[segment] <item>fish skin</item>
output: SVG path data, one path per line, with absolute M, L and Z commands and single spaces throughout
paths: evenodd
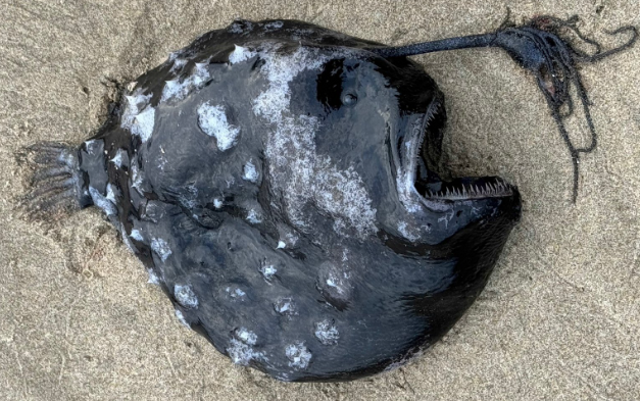
M 371 54 L 365 48 L 380 45 L 302 22 L 273 20 L 260 22 L 236 21 L 225 29 L 209 32 L 140 77 L 95 136 L 81 145 L 78 154 L 85 203 L 108 204 L 108 218 L 171 299 L 181 319 L 237 364 L 254 367 L 282 381 L 327 381 L 350 380 L 398 367 L 442 337 L 479 296 L 520 213 L 520 198 L 514 186 L 509 196 L 424 203 L 414 184 L 428 185 L 437 175 L 445 118 L 443 94 L 421 66 L 404 57 L 387 59 Z M 483 180 L 469 179 L 464 183 L 482 185 Z

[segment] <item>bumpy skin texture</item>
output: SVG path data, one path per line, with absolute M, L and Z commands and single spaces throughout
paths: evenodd
M 433 80 L 416 64 L 403 57 L 384 59 L 364 49 L 378 45 L 297 21 L 235 22 L 226 29 L 210 32 L 138 79 L 136 85 L 97 134 L 79 148 L 84 204 L 94 204 L 103 209 L 124 240 L 148 268 L 151 280 L 158 283 L 173 301 L 178 317 L 238 364 L 253 366 L 282 381 L 349 380 L 396 367 L 441 337 L 454 324 L 480 293 L 519 214 L 519 197 L 514 187 L 509 196 L 454 201 L 431 201 L 421 198 L 422 189 L 434 188 L 444 121 L 443 97 Z

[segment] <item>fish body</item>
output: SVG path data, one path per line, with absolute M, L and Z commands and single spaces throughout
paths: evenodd
M 206 33 L 184 49 L 173 53 L 166 62 L 141 76 L 115 106 L 102 128 L 77 149 L 52 145 L 41 149 L 42 160 L 61 165 L 69 175 L 64 187 L 82 207 L 97 205 L 119 232 L 123 241 L 144 264 L 152 282 L 158 284 L 171 299 L 180 322 L 200 333 L 236 364 L 254 367 L 282 381 L 350 380 L 398 367 L 442 337 L 482 292 L 503 247 L 521 212 L 518 189 L 497 177 L 442 179 L 447 173 L 439 158 L 446 119 L 443 94 L 421 66 L 402 56 L 384 56 L 374 50 L 384 46 L 298 21 L 273 20 L 260 22 L 236 21 L 227 28 Z

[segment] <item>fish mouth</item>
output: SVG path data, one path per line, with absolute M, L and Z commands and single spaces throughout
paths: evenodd
M 423 118 L 415 120 L 411 128 L 411 133 L 403 142 L 400 152 L 404 161 L 404 184 L 419 194 L 423 204 L 440 208 L 447 203 L 498 198 L 508 198 L 517 196 L 517 188 L 500 177 L 465 177 L 446 179 L 439 178 L 443 176 L 450 176 L 449 172 L 445 171 L 440 162 L 441 155 L 442 133 L 446 119 L 444 104 L 442 97 L 437 96 L 431 101 Z

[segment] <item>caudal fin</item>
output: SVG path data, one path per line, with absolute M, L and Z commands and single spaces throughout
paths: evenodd
M 53 142 L 39 142 L 24 148 L 23 156 L 33 168 L 33 173 L 29 182 L 30 188 L 24 195 L 19 198 L 19 206 L 25 213 L 27 218 L 40 220 L 50 218 L 57 214 L 67 214 L 87 206 L 86 198 L 82 193 L 82 179 L 79 167 L 78 153 L 76 148 L 66 144 Z

